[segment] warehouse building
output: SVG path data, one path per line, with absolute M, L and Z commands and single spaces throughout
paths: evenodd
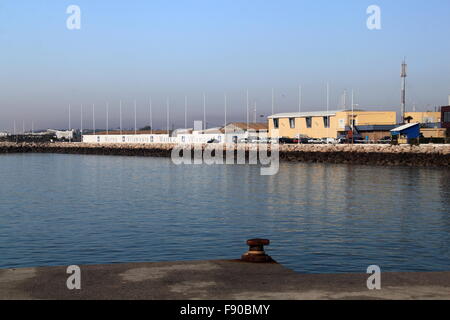
M 394 128 L 396 124 L 396 112 L 390 111 L 338 110 L 340 111 L 326 111 L 276 114 L 268 117 L 269 136 L 272 138 L 288 138 L 307 137 L 316 139 L 329 138 L 337 138 L 343 136 L 348 136 L 350 132 L 356 133 L 360 132 L 367 135 L 363 138 L 376 138 L 380 139 L 385 136 L 390 135 L 390 130 Z

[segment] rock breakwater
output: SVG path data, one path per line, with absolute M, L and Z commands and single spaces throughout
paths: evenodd
M 280 160 L 295 162 L 304 162 L 323 163 L 398 166 L 443 167 L 450 168 L 450 145 L 423 145 L 417 146 L 401 145 L 397 146 L 385 145 L 279 145 Z M 11 153 L 51 153 L 130 156 L 170 157 L 175 144 L 99 144 L 77 143 L 11 143 L 5 142 L 0 144 L 0 154 Z M 243 150 L 248 154 L 249 150 L 256 146 L 246 145 L 226 145 L 225 150 Z M 209 145 L 201 145 L 204 150 Z

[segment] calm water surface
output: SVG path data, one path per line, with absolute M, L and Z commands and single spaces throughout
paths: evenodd
M 169 159 L 47 154 L 0 155 L 0 268 L 58 265 L 210 259 L 236 259 L 247 249 L 245 242 L 246 238 L 262 237 L 271 239 L 273 244 L 267 250 L 277 261 L 299 272 L 317 273 L 340 272 L 365 272 L 368 265 L 377 264 L 385 271 L 434 271 L 450 269 L 450 169 L 399 168 L 314 164 L 282 163 L 279 174 L 272 177 L 261 176 L 257 166 L 174 166 Z

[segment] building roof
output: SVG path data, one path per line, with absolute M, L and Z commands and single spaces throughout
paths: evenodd
M 229 126 L 233 126 L 243 130 L 247 130 L 247 128 L 253 130 L 268 130 L 268 126 L 267 123 L 248 123 L 248 124 L 245 122 L 235 122 L 227 124 L 227 128 Z
M 197 133 L 198 134 L 220 134 L 224 132 L 224 131 L 222 127 L 216 127 L 214 128 L 209 128 L 202 130 L 194 130 L 193 132 Z
M 420 125 L 420 123 L 408 123 L 410 124 L 406 124 L 396 128 L 392 129 L 391 132 L 400 132 L 410 128 L 416 126 Z
M 389 131 L 395 128 L 396 128 L 397 125 L 359 125 L 361 126 L 356 125 L 355 128 L 358 131 Z M 352 130 L 350 126 L 346 126 L 346 131 Z
M 283 113 L 275 114 L 273 115 L 268 117 L 268 119 L 285 118 L 292 118 L 313 117 L 317 117 L 334 116 L 338 112 L 345 111 L 343 110 L 336 110 L 332 111 L 321 111 L 303 112 Z

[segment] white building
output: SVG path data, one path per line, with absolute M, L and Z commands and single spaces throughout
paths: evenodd
M 193 144 L 205 144 L 210 142 L 221 143 L 236 143 L 241 139 L 255 137 L 267 137 L 267 124 L 257 123 L 231 123 L 224 128 L 217 127 L 217 128 L 202 129 L 198 130 L 192 129 L 178 129 L 173 131 L 170 136 L 165 130 L 164 133 L 158 132 L 153 133 L 145 131 L 137 132 L 135 135 L 134 132 L 121 132 L 124 134 L 119 134 L 116 131 L 111 134 L 103 132 L 95 135 L 89 134 L 82 136 L 82 142 L 89 143 L 116 143 L 139 144 L 162 143 Z
M 51 129 L 48 129 L 47 132 L 48 133 L 54 134 L 58 140 L 69 140 L 73 139 L 74 135 L 74 130 L 69 130 L 63 131 Z
M 140 134 L 132 135 L 128 134 L 124 135 L 119 135 L 115 134 L 109 135 L 97 135 L 90 134 L 82 136 L 82 142 L 87 143 L 118 143 L 135 144 L 158 143 L 174 143 L 176 138 L 172 138 L 167 134 Z

